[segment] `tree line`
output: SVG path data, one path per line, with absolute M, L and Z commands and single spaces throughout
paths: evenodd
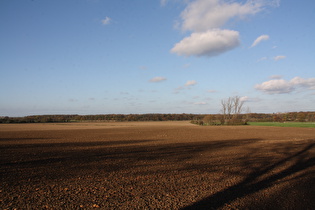
M 250 121 L 251 122 L 286 122 L 290 121 L 295 122 L 315 122 L 315 112 L 298 112 L 276 113 L 267 114 L 265 113 L 247 113 L 231 112 L 227 111 L 219 114 L 172 114 L 154 114 L 156 113 L 148 114 L 109 114 L 87 115 L 36 115 L 21 117 L 0 117 L 0 123 L 50 123 L 73 122 L 86 122 L 90 121 L 105 122 L 112 122 L 135 121 L 191 121 L 192 123 L 201 124 L 217 125 L 228 124 L 245 124 Z
M 71 122 L 83 122 L 90 121 L 109 122 L 113 121 L 117 122 L 130 121 L 189 121 L 198 119 L 202 119 L 205 115 L 193 114 L 158 114 L 152 113 L 154 114 L 109 114 L 87 115 L 36 115 L 21 117 L 0 117 L 0 123 L 48 123 Z

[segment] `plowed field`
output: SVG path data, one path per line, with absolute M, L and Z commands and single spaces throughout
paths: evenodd
M 89 209 L 93 208 L 110 209 L 307 209 L 315 209 L 315 128 L 291 128 L 248 126 L 201 126 L 193 125 L 188 122 L 137 122 L 117 123 L 75 123 L 53 124 L 16 124 L 0 125 L 0 209 Z

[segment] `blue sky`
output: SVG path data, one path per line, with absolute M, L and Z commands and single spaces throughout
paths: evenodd
M 0 60 L 0 116 L 22 116 L 40 114 L 59 114 L 160 113 L 220 113 L 220 101 L 231 96 L 240 96 L 252 112 L 260 112 L 315 111 L 315 2 L 311 0 L 300 1 L 260 0 L 255 1 L 195 0 L 137 0 L 133 1 L 111 0 L 1 0 L 0 5 Z

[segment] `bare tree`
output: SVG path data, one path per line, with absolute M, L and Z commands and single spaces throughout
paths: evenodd
M 223 116 L 223 120 L 221 120 L 222 125 L 223 124 L 227 123 L 228 124 L 235 124 L 240 123 L 238 122 L 242 120 L 238 118 L 240 117 L 239 116 L 243 110 L 243 107 L 244 101 L 241 100 L 241 97 L 237 96 L 233 96 L 235 97 L 229 97 L 228 99 L 222 100 L 221 99 L 221 103 L 222 107 L 221 112 Z
M 222 108 L 221 111 L 222 115 L 221 120 L 221 124 L 225 124 L 226 117 L 227 113 L 227 102 L 223 100 L 221 100 L 221 104 Z

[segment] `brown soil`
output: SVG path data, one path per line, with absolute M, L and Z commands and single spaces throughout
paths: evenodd
M 315 128 L 295 128 L 236 126 L 224 126 L 212 127 L 192 125 L 188 122 L 131 122 L 129 123 L 84 123 L 0 125 L 0 209 L 88 209 L 92 208 L 111 209 L 315 209 Z

